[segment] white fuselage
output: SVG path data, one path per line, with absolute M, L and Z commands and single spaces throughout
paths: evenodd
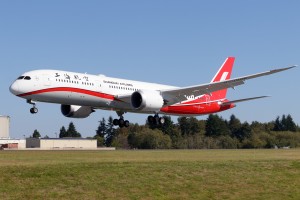
M 36 101 L 54 103 L 71 105 L 88 106 L 96 108 L 114 110 L 119 110 L 133 112 L 137 112 L 129 104 L 118 100 L 114 97 L 125 95 L 129 95 L 138 90 L 159 90 L 177 88 L 172 86 L 129 80 L 109 77 L 102 75 L 94 75 L 86 74 L 55 70 L 36 70 L 34 71 L 26 72 L 15 81 L 11 86 L 10 91 L 16 95 L 29 100 Z

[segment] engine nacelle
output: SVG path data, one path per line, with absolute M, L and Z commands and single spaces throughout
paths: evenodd
M 132 107 L 136 109 L 136 110 L 149 111 L 155 111 L 153 112 L 159 111 L 162 107 L 164 103 L 163 97 L 161 95 L 158 91 L 140 90 L 135 92 L 131 95 L 131 101 Z
M 66 117 L 75 118 L 85 118 L 89 116 L 94 111 L 91 107 L 85 106 L 67 105 L 61 105 L 61 110 L 62 114 Z

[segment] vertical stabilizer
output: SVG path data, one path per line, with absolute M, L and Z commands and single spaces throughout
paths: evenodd
M 218 82 L 228 80 L 230 79 L 234 62 L 235 58 L 236 57 L 228 57 L 218 71 L 214 77 L 211 82 Z M 228 89 L 224 89 L 218 91 L 212 92 L 211 97 L 210 99 L 213 100 L 223 99 L 226 98 L 227 90 Z

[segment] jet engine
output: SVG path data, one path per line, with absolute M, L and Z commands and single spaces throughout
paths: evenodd
M 163 98 L 160 93 L 161 92 L 155 91 L 144 90 L 140 90 L 135 92 L 131 95 L 131 104 L 134 109 L 139 110 L 150 112 L 154 111 L 155 112 L 160 110 L 164 104 L 164 102 Z
M 86 106 L 68 105 L 61 105 L 61 110 L 62 114 L 66 117 L 75 118 L 85 118 L 89 116 L 94 110 L 90 107 Z

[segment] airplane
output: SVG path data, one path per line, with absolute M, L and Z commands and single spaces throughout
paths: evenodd
M 123 115 L 128 112 L 150 114 L 147 119 L 149 123 L 164 124 L 164 118 L 159 116 L 159 114 L 182 116 L 196 116 L 215 113 L 227 110 L 235 107 L 236 103 L 268 97 L 269 96 L 262 96 L 240 99 L 231 101 L 226 98 L 227 90 L 243 84 L 247 80 L 280 72 L 296 67 L 296 65 L 284 68 L 276 69 L 264 72 L 231 79 L 231 74 L 235 57 L 228 57 L 213 78 L 210 83 L 203 84 L 185 87 L 180 87 L 115 78 L 102 75 L 92 75 L 83 73 L 55 70 L 36 70 L 27 72 L 18 77 L 10 87 L 10 92 L 19 97 L 26 99 L 26 102 L 33 105 L 30 111 L 33 115 L 38 112 L 35 102 L 43 102 L 61 104 L 61 112 L 65 117 L 78 118 L 86 118 L 97 109 L 111 110 L 116 112 L 120 119 L 113 119 L 113 125 L 121 127 L 129 127 L 129 121 L 124 119 Z

